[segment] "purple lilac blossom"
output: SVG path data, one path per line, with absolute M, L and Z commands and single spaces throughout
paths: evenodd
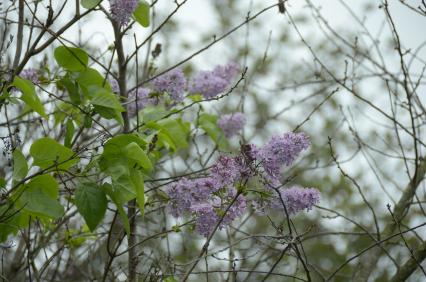
M 177 68 L 169 71 L 166 73 L 154 79 L 152 83 L 155 91 L 160 92 L 167 92 L 174 101 L 178 102 L 182 102 L 184 98 L 184 93 L 187 83 L 184 74 L 181 69 Z
M 192 196 L 191 192 L 192 182 L 185 178 L 181 178 L 180 180 L 171 184 L 168 189 L 167 193 L 170 199 L 169 208 L 171 213 L 174 217 L 178 217 L 182 216 L 185 212 L 189 212 L 191 207 L 192 201 Z
M 260 149 L 252 144 L 242 146 L 240 155 L 233 157 L 221 155 L 209 171 L 206 177 L 189 180 L 184 178 L 170 185 L 166 192 L 169 196 L 169 209 L 174 218 L 189 214 L 195 218 L 195 228 L 198 233 L 206 237 L 210 235 L 221 218 L 224 217 L 217 228 L 222 229 L 244 214 L 248 201 L 243 194 L 239 194 L 235 186 L 257 174 L 257 168 L 259 164 L 265 168 L 261 171 L 268 173 L 269 179 L 266 183 L 264 196 L 249 200 L 249 202 L 258 214 L 264 214 L 270 210 L 283 210 L 283 201 L 289 215 L 293 215 L 303 210 L 309 210 L 320 201 L 320 194 L 318 190 L 313 188 L 304 188 L 296 186 L 289 188 L 279 188 L 277 193 L 273 185 L 281 185 L 276 177 L 281 167 L 291 165 L 298 154 L 309 146 L 309 138 L 302 133 L 287 133 L 281 136 L 275 136 L 264 146 Z
M 235 135 L 240 131 L 241 131 L 246 123 L 246 119 L 243 113 L 239 112 L 235 112 L 235 113 L 224 115 L 218 120 L 218 125 L 222 130 L 223 131 L 226 138 L 229 138 Z
M 216 66 L 213 72 L 215 75 L 231 83 L 233 78 L 239 73 L 240 69 L 239 65 L 238 64 L 234 62 L 231 62 L 225 65 L 220 65 Z
M 208 99 L 216 97 L 219 94 L 225 91 L 238 71 L 238 66 L 234 63 L 230 63 L 224 66 L 218 65 L 214 70 L 210 71 L 201 71 L 196 74 L 191 81 L 189 88 L 189 92 L 193 94 L 200 93 L 204 98 Z
M 282 166 L 288 166 L 292 164 L 297 156 L 304 150 L 308 148 L 310 144 L 309 138 L 303 133 L 294 133 L 290 132 L 284 134 L 280 136 L 273 136 L 269 142 L 259 150 L 259 158 L 264 169 L 268 176 L 274 179 L 278 179 L 280 175 L 280 170 Z
M 136 115 L 138 111 L 149 105 L 156 105 L 158 101 L 157 100 L 156 98 L 150 97 L 150 89 L 140 87 L 136 89 L 138 90 L 134 90 L 130 92 L 129 91 L 128 99 L 129 103 L 127 106 L 128 113 L 130 117 L 132 117 Z
M 319 203 L 320 197 L 320 193 L 317 189 L 311 188 L 304 188 L 296 186 L 289 188 L 280 188 L 279 192 L 289 215 L 293 215 L 300 211 L 305 210 L 310 211 L 315 204 Z M 275 194 L 270 204 L 270 209 L 283 209 L 282 201 L 275 191 Z
M 194 211 L 197 217 L 196 220 L 196 230 L 199 234 L 205 236 L 203 237 L 208 237 L 213 230 L 217 223 L 219 219 L 215 211 L 214 210 L 213 206 L 207 203 L 203 203 L 205 204 L 201 204 L 194 206 Z
M 246 201 L 243 195 L 240 194 L 233 204 L 228 208 L 232 201 L 236 196 L 237 191 L 233 188 L 228 191 L 227 197 L 223 200 L 216 196 L 211 197 L 209 202 L 205 202 L 193 205 L 192 204 L 191 211 L 195 214 L 196 218 L 196 229 L 199 234 L 207 237 L 214 229 L 214 228 L 218 223 L 220 219 L 220 212 L 224 212 L 227 210 L 226 214 L 224 215 L 219 227 L 220 230 L 224 228 L 233 222 L 236 218 L 240 217 L 244 214 L 246 207 Z
M 110 7 L 111 17 L 118 23 L 122 26 L 126 25 L 129 21 L 132 14 L 135 10 L 137 6 L 138 2 L 137 0 L 110 0 Z
M 259 157 L 260 150 L 256 145 L 252 144 L 244 144 L 246 145 L 242 145 L 241 150 L 242 155 L 247 161 L 247 162 L 251 163 L 257 160 Z
M 246 209 L 246 205 L 247 206 L 245 197 L 241 194 L 240 194 L 233 204 L 229 208 L 227 212 L 224 217 L 220 227 L 222 228 L 230 224 L 237 218 L 241 217 L 244 213 Z M 225 210 L 229 205 L 233 199 L 237 195 L 237 191 L 233 186 L 228 192 L 227 202 L 223 206 L 223 210 Z
M 25 79 L 29 80 L 36 84 L 39 83 L 39 77 L 36 69 L 32 68 L 29 68 L 24 70 L 20 73 L 20 77 L 24 78 Z
M 212 178 L 217 180 L 220 183 L 221 187 L 228 185 L 231 185 L 239 178 L 241 169 L 240 165 L 235 158 L 223 155 L 222 154 L 209 171 Z
M 193 189 L 196 194 L 196 198 L 201 200 L 205 199 L 205 195 L 210 195 L 211 194 L 222 188 L 219 180 L 213 177 L 209 176 L 210 177 L 199 178 L 192 180 L 195 188 Z
M 213 192 L 217 191 L 218 183 L 214 178 L 209 177 L 207 178 L 202 178 L 190 180 L 183 178 L 169 186 L 167 193 L 170 199 L 169 207 L 173 216 L 178 217 L 183 215 L 184 213 L 194 211 L 193 208 L 200 204 L 208 202 Z
M 238 166 L 239 171 L 240 179 L 247 179 L 250 177 L 255 175 L 255 169 L 252 165 L 252 162 L 246 158 L 241 155 L 239 155 L 234 158 Z
M 170 200 L 168 206 L 171 214 L 175 217 L 179 217 L 190 213 L 196 217 L 196 229 L 199 234 L 207 237 L 214 228 L 218 221 L 220 212 L 225 210 L 237 194 L 236 189 L 232 187 L 225 190 L 221 190 L 226 185 L 232 184 L 239 176 L 240 169 L 238 163 L 232 158 L 225 156 L 221 156 L 211 170 L 210 176 L 191 180 L 184 178 L 170 185 L 166 192 Z M 242 216 L 246 208 L 246 201 L 243 195 L 239 195 L 224 217 L 219 227 L 221 229 L 225 227 L 238 217 Z M 218 194 L 225 193 L 224 199 L 219 198 L 215 193 L 219 191 L 225 191 Z

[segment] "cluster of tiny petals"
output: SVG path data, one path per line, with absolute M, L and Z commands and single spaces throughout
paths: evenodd
M 178 217 L 185 215 L 191 215 L 195 217 L 195 230 L 200 234 L 207 237 L 213 232 L 216 226 L 221 229 L 231 224 L 234 220 L 243 216 L 249 203 L 257 213 L 264 214 L 270 210 L 282 210 L 284 204 L 289 215 L 293 215 L 304 210 L 308 211 L 321 200 L 319 190 L 312 188 L 304 188 L 296 186 L 288 188 L 279 188 L 277 193 L 275 187 L 280 185 L 277 175 L 281 167 L 290 165 L 301 151 L 309 147 L 309 138 L 302 133 L 287 133 L 281 136 L 275 136 L 264 146 L 259 148 L 252 144 L 242 146 L 240 155 L 232 157 L 232 156 L 221 155 L 210 169 L 205 177 L 190 180 L 183 178 L 169 186 L 167 192 L 170 198 L 169 205 L 170 211 L 173 216 Z M 243 194 L 238 193 L 236 187 L 242 183 L 246 183 L 253 176 L 258 174 L 266 177 L 264 196 L 248 201 Z M 263 170 L 258 168 L 263 166 Z
M 189 86 L 189 92 L 193 94 L 200 93 L 203 97 L 208 99 L 213 98 L 222 93 L 227 89 L 237 73 L 238 73 L 239 67 L 234 63 L 230 63 L 224 66 L 216 66 L 214 70 L 210 71 L 200 71 L 193 77 L 191 82 Z
M 208 237 L 209 235 L 213 230 L 215 226 L 219 219 L 218 215 L 215 211 L 213 206 L 207 203 L 203 203 L 205 204 L 199 204 L 194 207 L 194 211 L 197 216 L 196 221 L 196 230 L 199 234 L 205 236 L 203 237 Z
M 281 194 L 281 198 L 276 194 L 270 204 L 270 209 L 283 209 L 283 201 L 289 215 L 293 215 L 301 211 L 306 210 L 308 211 L 312 209 L 312 207 L 320 201 L 320 193 L 317 189 L 313 188 L 304 188 L 296 186 L 289 188 L 283 188 L 279 189 L 279 193 Z
M 228 83 L 232 82 L 232 79 L 240 72 L 240 68 L 238 64 L 234 62 L 229 62 L 228 64 L 224 65 L 219 65 L 214 68 L 213 73 L 217 76 L 227 81 L 228 81 Z
M 185 178 L 181 178 L 180 180 L 176 182 L 169 186 L 167 193 L 170 199 L 169 207 L 173 216 L 178 217 L 183 215 L 184 213 L 197 212 L 199 205 L 208 202 L 213 192 L 217 191 L 219 185 L 214 178 L 203 178 L 190 180 Z
M 235 113 L 224 115 L 218 120 L 218 125 L 222 130 L 223 131 L 226 138 L 229 138 L 237 134 L 242 130 L 246 123 L 246 119 L 243 113 L 239 112 L 235 112 Z
M 130 20 L 130 18 L 132 14 L 135 10 L 137 6 L 138 2 L 137 0 L 110 0 L 110 7 L 111 17 L 118 23 L 122 26 L 127 25 Z
M 241 166 L 240 165 L 235 158 L 225 155 L 221 155 L 215 163 L 210 170 L 210 175 L 211 173 L 212 178 L 216 179 L 222 186 L 231 185 L 239 178 L 241 170 Z
M 25 79 L 29 80 L 36 84 L 39 83 L 39 76 L 37 70 L 33 68 L 29 68 L 24 70 L 20 73 L 20 77 L 24 78 Z
M 189 180 L 184 178 L 170 185 L 166 191 L 170 199 L 169 204 L 170 211 L 173 216 L 179 217 L 185 214 L 193 214 L 196 218 L 196 229 L 199 234 L 207 237 L 217 224 L 221 213 L 230 205 L 231 205 L 223 218 L 219 228 L 221 229 L 228 225 L 234 220 L 242 215 L 246 208 L 246 201 L 243 195 L 239 195 L 237 199 L 231 204 L 233 199 L 238 194 L 232 184 L 240 178 L 240 165 L 235 158 L 227 156 L 221 156 L 215 164 L 211 168 L 208 176 Z M 226 195 L 222 199 L 217 195 Z
M 150 97 L 150 90 L 146 88 L 140 87 L 135 90 L 129 92 L 128 99 L 129 102 L 127 106 L 128 113 L 130 117 L 132 117 L 136 115 L 138 111 L 144 108 L 149 105 L 156 105 L 157 103 L 157 99 L 152 97 Z
M 184 98 L 184 94 L 186 87 L 187 83 L 186 79 L 182 70 L 178 68 L 171 70 L 164 74 L 154 79 L 152 83 L 155 91 L 160 92 L 167 92 L 174 101 L 178 102 L 182 102 Z
M 198 203 L 192 206 L 191 210 L 196 216 L 196 231 L 201 235 L 208 237 L 218 223 L 220 219 L 220 213 L 217 211 L 222 212 L 227 211 L 219 225 L 218 228 L 222 229 L 229 225 L 236 219 L 240 217 L 244 214 L 247 205 L 245 197 L 243 195 L 239 195 L 232 203 L 234 197 L 236 197 L 237 193 L 234 187 L 228 190 L 227 195 L 223 200 L 216 196 L 212 196 L 207 202 L 202 203 Z
M 296 133 L 290 132 L 284 134 L 280 136 L 276 136 L 272 137 L 270 141 L 266 145 L 262 147 L 258 153 L 258 159 L 260 159 L 262 165 L 268 175 L 272 178 L 278 179 L 280 175 L 280 171 L 281 167 L 286 166 L 290 166 L 301 152 L 309 147 L 310 141 L 308 137 L 303 133 Z
M 151 89 L 140 87 L 128 93 L 128 108 L 129 117 L 135 117 L 138 110 L 142 109 L 148 105 L 157 105 L 159 102 L 159 97 L 152 97 L 151 93 L 167 93 L 174 102 L 183 102 L 185 95 L 185 91 L 189 88 L 188 92 L 195 93 L 201 93 L 207 98 L 211 98 L 216 96 L 227 88 L 239 70 L 237 63 L 230 63 L 226 65 L 218 65 L 211 71 L 200 71 L 189 84 L 183 72 L 180 68 L 175 68 L 159 76 L 152 81 L 151 85 Z M 245 118 L 239 112 L 228 118 L 229 122 L 225 125 L 225 121 L 223 126 L 225 134 L 229 136 L 234 135 L 238 128 L 243 127 L 245 123 Z M 125 9 L 122 7 L 132 7 L 131 1 L 117 0 L 110 0 L 112 15 L 123 15 Z M 119 85 L 116 79 L 110 77 L 108 81 L 110 85 L 112 92 L 119 94 L 120 92 Z M 36 71 L 32 78 L 37 78 Z M 116 21 L 121 22 L 117 18 Z
M 182 178 L 178 181 L 169 186 L 167 193 L 170 199 L 169 208 L 172 215 L 176 217 L 182 216 L 186 212 L 190 210 L 192 204 L 191 199 L 192 201 L 191 192 L 191 181 L 185 178 Z
M 241 217 L 244 213 L 246 209 L 247 205 L 245 197 L 243 195 L 239 195 L 235 201 L 229 208 L 221 223 L 220 228 L 222 228 L 230 224 L 237 218 Z M 235 197 L 237 193 L 236 189 L 232 187 L 230 190 L 229 188 L 227 200 L 230 202 Z

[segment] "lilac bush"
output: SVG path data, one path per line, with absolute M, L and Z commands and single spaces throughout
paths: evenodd
M 424 179 L 426 174 L 425 133 L 426 107 L 421 96 L 425 88 L 423 40 L 418 36 L 407 42 L 394 14 L 414 12 L 417 17 L 426 16 L 426 1 L 385 1 L 378 6 L 366 1 L 337 1 L 326 14 L 318 1 L 307 1 L 302 9 L 292 1 L 187 1 L 128 0 L 32 1 L 1 1 L 0 86 L 0 142 L 3 157 L 0 161 L 0 248 L 2 254 L 1 281 L 291 281 L 369 281 L 381 277 L 389 281 L 424 281 L 426 256 Z M 310 138 L 303 133 L 279 132 L 278 125 L 308 131 L 315 143 L 309 156 Z M 302 163 L 311 165 L 304 169 L 293 169 L 302 154 L 307 154 Z M 378 33 L 368 30 L 374 21 L 382 24 Z M 262 140 L 266 133 L 273 137 L 255 145 L 253 140 Z M 346 17 L 329 17 L 336 11 L 345 13 Z M 218 62 L 203 69 L 201 62 Z

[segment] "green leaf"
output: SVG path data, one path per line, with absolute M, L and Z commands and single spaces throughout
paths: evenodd
M 86 52 L 79 48 L 70 47 L 62 46 L 58 46 L 54 52 L 54 56 L 56 60 L 59 65 L 67 70 L 72 71 L 80 71 L 85 69 L 88 63 L 89 58 Z
M 97 226 L 102 220 L 104 218 L 107 207 L 107 201 L 105 193 L 94 183 L 83 183 L 78 186 L 75 192 L 75 201 L 77 208 L 79 212 L 83 217 L 90 230 L 93 232 Z
M 117 96 L 105 89 L 100 87 L 97 87 L 95 93 L 92 98 L 91 100 L 91 104 L 99 106 L 113 109 L 122 112 L 126 111 L 125 110 L 121 105 L 118 99 L 117 100 Z
M 124 228 L 128 236 L 130 233 L 130 225 L 129 220 L 125 211 L 124 210 L 122 203 L 121 205 L 117 205 L 117 209 L 120 217 L 123 222 Z
M 145 148 L 147 143 L 136 134 L 123 134 L 112 138 L 105 143 L 103 152 L 99 160 L 99 164 L 100 170 L 112 177 L 112 186 L 108 194 L 113 201 L 118 205 L 122 205 L 128 201 L 136 198 L 136 200 L 142 213 L 144 212 L 145 197 L 144 192 L 144 181 L 142 172 L 136 168 L 136 164 L 147 171 L 152 170 L 153 166 L 151 161 L 148 157 L 143 148 Z
M 20 90 L 21 90 L 22 94 L 20 98 L 20 99 L 26 103 L 26 105 L 36 112 L 42 116 L 42 117 L 47 118 L 44 108 L 40 100 L 36 94 L 34 85 L 31 81 L 15 76 L 14 80 L 12 84 L 14 86 Z
M 121 134 L 119 135 L 114 137 L 110 139 L 105 143 L 104 148 L 103 156 L 110 155 L 119 154 L 123 154 L 122 148 L 133 142 L 134 142 L 141 147 L 145 148 L 146 142 L 136 134 Z
M 139 207 L 142 217 L 144 214 L 145 197 L 144 186 L 144 180 L 141 172 L 135 169 L 131 169 L 130 174 L 131 180 L 134 186 L 136 194 L 136 201 Z
M 141 138 L 136 134 L 122 134 L 112 138 L 105 143 L 103 152 L 98 162 L 99 164 L 99 168 L 113 179 L 113 185 L 117 185 L 122 186 L 132 194 L 133 199 L 136 193 L 134 188 L 127 186 L 133 186 L 130 180 L 130 170 L 134 168 L 137 165 L 148 171 L 152 170 L 153 166 L 151 161 L 143 150 L 146 146 L 146 141 Z
M 142 120 L 145 124 L 146 123 L 150 121 L 156 121 L 162 118 L 168 114 L 169 113 L 164 107 L 160 106 L 148 106 L 139 111 L 139 116 L 141 122 Z
M 122 203 L 127 203 L 127 202 L 136 198 L 136 193 L 135 188 L 129 175 L 124 175 L 126 176 L 121 177 L 115 181 L 113 179 L 112 184 L 115 192 L 116 190 L 117 192 L 117 196 Z
M 78 162 L 79 158 L 75 156 L 74 152 L 70 149 L 60 144 L 56 141 L 50 138 L 46 137 L 37 140 L 33 143 L 30 149 L 30 154 L 34 159 L 33 165 L 39 166 L 40 168 L 45 169 L 53 165 L 58 164 L 57 168 L 66 170 Z
M 2 176 L 0 179 L 0 188 L 2 188 L 6 187 L 6 181 Z
M 114 158 L 110 157 L 106 158 L 101 158 L 99 162 L 99 165 L 102 171 L 103 171 L 111 177 L 113 181 L 116 181 L 124 176 L 124 177 L 128 177 L 129 173 L 128 163 L 126 159 L 122 157 L 118 156 L 114 156 Z
M 96 112 L 102 117 L 109 120 L 111 119 L 115 119 L 119 124 L 124 125 L 124 121 L 120 111 L 114 109 L 95 105 L 94 108 L 95 112 Z M 91 126 L 87 127 L 90 128 L 90 127 Z
M 217 125 L 217 121 L 218 117 L 214 115 L 205 114 L 201 114 L 199 119 L 198 121 L 200 126 L 214 142 L 218 145 L 220 149 L 224 150 L 228 150 L 230 146 L 222 131 Z
M 125 211 L 124 212 L 123 204 L 125 204 L 121 201 L 120 196 L 120 192 L 116 190 L 113 189 L 112 185 L 108 183 L 104 183 L 101 187 L 104 192 L 109 196 L 116 206 L 120 217 L 123 222 L 124 228 L 127 234 L 130 234 L 130 225 L 129 220 Z
M 61 103 L 61 102 L 57 104 L 57 109 L 54 113 L 55 122 L 54 126 L 56 127 L 57 126 L 65 123 L 65 119 L 68 118 L 72 118 L 72 120 L 76 122 L 79 126 L 83 123 L 83 119 L 85 115 L 85 114 L 81 113 L 79 109 L 73 105 L 69 103 Z
M 91 9 L 97 6 L 101 1 L 102 0 L 81 0 L 81 4 L 84 8 L 89 9 Z
M 149 3 L 143 0 L 139 1 L 139 2 L 137 7 L 133 13 L 133 15 L 136 21 L 144 27 L 148 27 L 150 24 L 150 16 L 149 11 L 150 7 Z
M 95 69 L 91 68 L 88 68 L 78 73 L 76 80 L 80 85 L 86 87 L 93 86 L 93 85 L 102 87 L 105 83 L 105 87 L 110 90 L 110 85 L 106 82 L 104 77 Z
M 71 148 L 71 144 L 74 133 L 75 130 L 74 125 L 71 119 L 68 119 L 66 123 L 66 133 L 65 137 L 64 144 L 66 147 Z
M 57 201 L 58 193 L 58 185 L 55 179 L 50 175 L 45 174 L 36 177 L 31 180 L 23 189 L 24 191 L 18 200 L 20 204 L 30 215 L 39 216 L 43 216 L 55 219 L 63 215 L 64 210 L 61 204 Z
M 175 144 L 177 149 L 185 148 L 188 147 L 188 141 L 187 141 L 189 134 L 189 129 L 188 125 L 182 122 L 182 120 L 178 119 L 167 118 L 159 121 L 158 124 L 164 133 L 168 135 L 173 141 Z
M 16 202 L 9 201 L 0 206 L 0 213 L 2 216 L 2 221 L 0 224 L 0 242 L 2 242 L 6 241 L 9 235 L 12 234 L 16 234 L 18 231 L 20 226 L 21 226 L 20 222 L 22 217 L 23 212 L 21 209 L 20 211 L 16 209 Z
M 151 162 L 147 155 L 141 148 L 137 143 L 133 142 L 129 143 L 124 149 L 125 156 L 129 159 L 136 161 L 136 163 L 145 169 L 149 171 L 153 169 L 152 163 Z
M 168 150 L 175 151 L 177 150 L 176 146 L 171 138 L 166 134 L 160 131 L 157 135 L 158 137 L 158 143 L 163 146 Z
M 19 149 L 15 149 L 13 152 L 13 178 L 15 181 L 19 181 L 25 178 L 28 172 L 28 166 L 25 157 Z
M 89 114 L 87 114 L 84 116 L 83 125 L 86 128 L 91 128 L 91 127 L 93 120 Z
M 78 105 L 81 103 L 81 99 L 78 87 L 78 85 L 70 79 L 66 77 L 64 77 L 58 82 L 61 86 L 65 87 L 72 102 Z

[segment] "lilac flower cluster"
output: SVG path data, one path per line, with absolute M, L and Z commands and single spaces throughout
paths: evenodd
M 234 157 L 222 155 L 209 170 L 207 177 L 190 180 L 184 178 L 168 187 L 167 192 L 170 200 L 169 207 L 171 214 L 175 217 L 180 217 L 186 215 L 191 215 L 195 217 L 195 229 L 201 235 L 208 237 L 217 225 L 221 229 L 227 226 L 244 214 L 249 202 L 259 214 L 264 214 L 268 210 L 283 210 L 283 203 L 290 216 L 304 210 L 308 211 L 321 200 L 319 191 L 313 188 L 304 188 L 296 186 L 288 188 L 272 188 L 279 180 L 279 172 L 282 167 L 291 165 L 299 154 L 309 146 L 309 139 L 304 133 L 287 133 L 281 136 L 275 136 L 260 149 L 252 144 L 242 146 L 240 155 Z M 245 184 L 251 179 L 257 179 L 264 184 L 263 190 L 253 194 L 257 198 L 246 200 L 248 193 L 243 193 Z
M 178 102 L 182 102 L 184 98 L 184 94 L 186 87 L 187 82 L 184 74 L 181 69 L 174 69 L 154 79 L 152 83 L 155 91 L 160 92 L 167 92 L 174 101 Z
M 231 185 L 239 178 L 242 167 L 241 166 L 236 159 L 228 156 L 222 155 L 216 162 L 212 167 L 210 171 L 211 176 L 222 186 Z
M 135 10 L 137 6 L 138 2 L 137 0 L 110 0 L 110 7 L 111 17 L 118 23 L 122 26 L 126 25 L 129 21 L 132 14 Z
M 295 215 L 295 214 L 304 210 L 310 211 L 312 207 L 320 201 L 320 193 L 317 189 L 313 188 L 303 188 L 298 186 L 294 186 L 287 188 L 282 187 L 275 190 L 270 188 L 269 184 L 266 189 L 269 190 L 269 197 L 266 198 L 254 199 L 251 203 L 256 213 L 261 215 L 265 215 L 269 210 L 276 211 L 278 210 L 283 211 L 284 209 L 284 205 L 289 216 Z
M 20 77 L 21 77 L 25 79 L 29 80 L 36 84 L 39 83 L 39 76 L 37 70 L 33 68 L 29 68 L 22 71 L 21 70 Z
M 235 219 L 243 215 L 246 208 L 246 201 L 243 195 L 237 195 L 237 192 L 232 185 L 239 179 L 240 173 L 240 168 L 239 163 L 232 158 L 227 156 L 221 156 L 211 169 L 207 177 L 190 180 L 183 178 L 169 186 L 167 192 L 170 199 L 169 206 L 170 211 L 173 216 L 179 217 L 185 214 L 193 214 L 196 218 L 196 229 L 198 233 L 207 237 L 218 223 L 223 212 L 228 208 L 228 211 L 224 215 L 219 227 L 221 229 L 228 225 Z M 238 198 L 233 202 L 234 197 Z
M 189 88 L 189 92 L 193 94 L 200 93 L 203 97 L 208 99 L 213 98 L 222 93 L 227 89 L 236 75 L 239 71 L 239 66 L 233 62 L 223 66 L 221 65 L 215 67 L 212 71 L 201 71 L 196 74 L 192 79 Z
M 269 142 L 258 151 L 256 158 L 260 160 L 262 166 L 267 174 L 270 178 L 275 180 L 279 178 L 280 174 L 281 167 L 286 166 L 290 166 L 301 152 L 309 147 L 310 141 L 308 137 L 303 133 L 286 133 L 280 136 L 273 136 Z
M 229 115 L 224 115 L 218 120 L 218 124 L 219 128 L 221 128 L 224 133 L 225 137 L 229 138 L 237 134 L 238 134 L 239 131 L 243 129 L 243 128 L 246 123 L 246 119 L 243 113 L 237 112 L 236 113 L 228 114 Z
M 151 97 L 150 94 L 151 91 L 146 88 L 140 87 L 135 90 L 129 92 L 128 99 L 129 103 L 127 106 L 129 117 L 133 117 L 136 115 L 138 111 L 144 108 L 149 105 L 155 105 L 159 102 L 158 101 L 156 97 Z
M 191 93 L 204 93 L 205 97 L 212 97 L 224 91 L 229 85 L 239 70 L 238 64 L 233 63 L 229 63 L 226 65 L 217 65 L 213 71 L 207 71 L 209 78 L 205 78 L 204 83 L 206 87 L 198 87 L 200 84 L 195 82 L 199 80 L 200 76 L 203 72 L 198 73 L 192 80 L 192 84 L 188 85 L 187 78 L 185 76 L 182 70 L 178 68 L 173 69 L 153 79 L 149 89 L 139 87 L 137 91 L 134 90 L 128 93 L 128 109 L 130 118 L 136 116 L 136 109 L 140 110 L 149 105 L 155 105 L 159 103 L 159 95 L 152 99 L 153 93 L 160 94 L 167 93 L 174 102 L 179 103 L 183 101 L 185 97 L 185 92 L 188 91 L 188 86 Z M 245 118 L 238 113 L 233 116 L 228 118 L 229 122 L 223 121 L 223 129 L 226 134 L 230 136 L 234 135 L 238 128 L 244 126 L 245 122 Z M 116 14 L 121 19 L 115 19 L 119 22 L 123 22 L 125 11 L 130 11 L 132 5 L 128 4 L 132 1 L 116 0 L 110 0 L 112 15 Z M 120 92 L 118 82 L 113 78 L 108 79 L 112 91 L 117 94 Z M 200 91 L 193 89 L 196 84 Z M 138 97 L 138 101 L 136 103 L 136 97 Z M 218 87 L 219 83 L 223 86 Z M 212 87 L 213 90 L 207 90 Z M 128 15 L 130 18 L 131 11 Z
M 278 189 L 281 197 L 275 192 L 270 204 L 270 209 L 283 209 L 283 202 L 289 215 L 293 215 L 305 209 L 309 211 L 315 204 L 319 203 L 320 198 L 320 194 L 318 190 L 313 188 L 305 188 L 294 186 L 290 188 L 282 188 Z

